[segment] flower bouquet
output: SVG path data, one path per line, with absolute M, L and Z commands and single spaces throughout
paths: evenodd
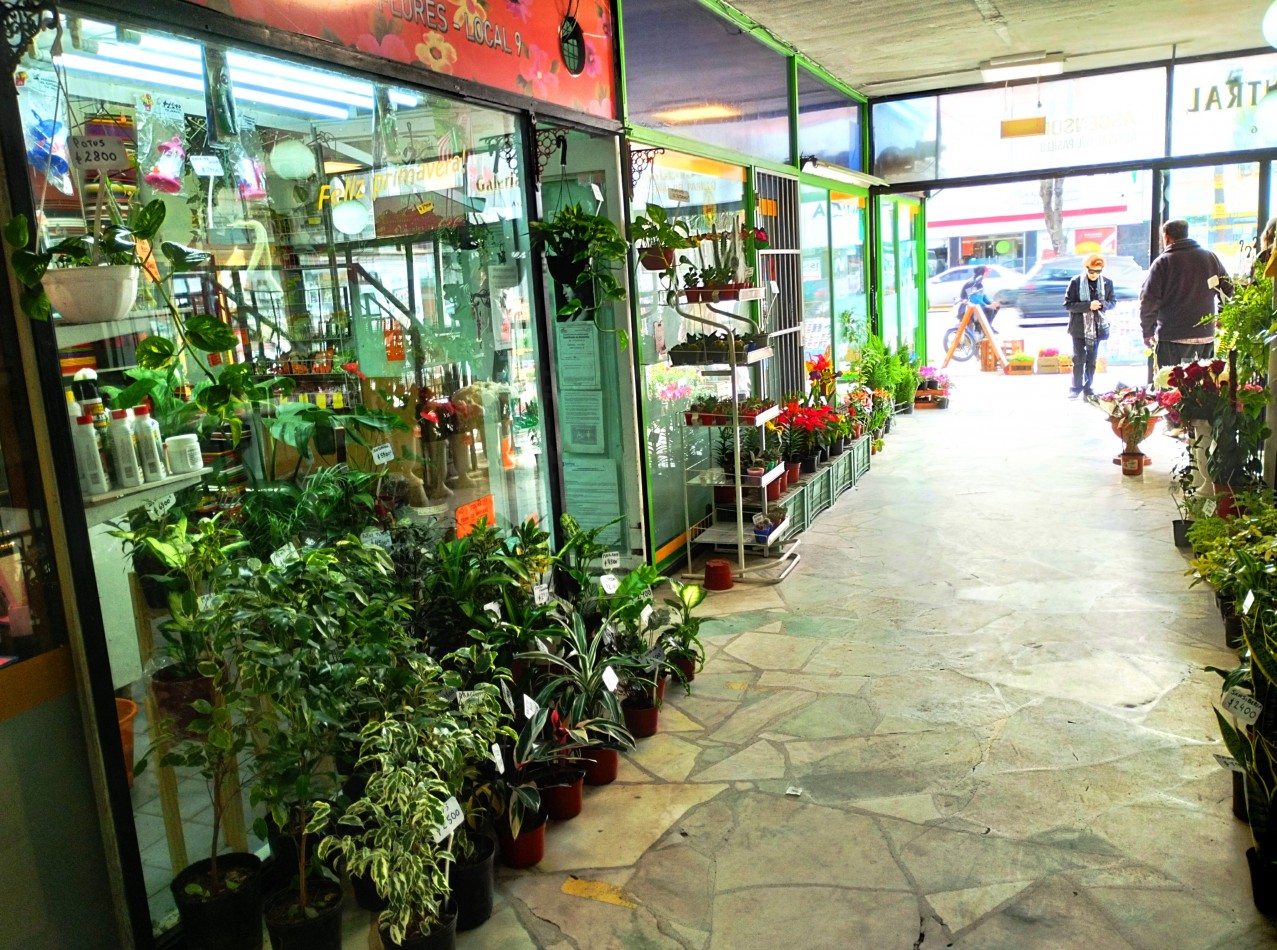
M 1113 431 L 1124 443 L 1123 456 L 1114 459 L 1115 464 L 1123 465 L 1123 474 L 1139 474 L 1151 460 L 1141 452 L 1139 445 L 1152 431 L 1164 410 L 1159 401 L 1159 394 L 1150 388 L 1119 387 L 1113 391 L 1097 397 L 1095 403 L 1108 417 Z

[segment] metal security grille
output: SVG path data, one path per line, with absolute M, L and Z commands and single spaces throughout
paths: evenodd
M 768 318 L 767 327 L 773 334 L 771 343 L 776 355 L 768 364 L 765 380 L 759 381 L 766 396 L 780 400 L 786 393 L 806 390 L 806 376 L 802 343 L 801 251 L 799 245 L 798 182 L 794 179 L 759 171 L 754 178 L 757 226 L 764 228 L 769 236 L 769 248 L 759 252 L 757 280 L 768 293 L 763 306 Z

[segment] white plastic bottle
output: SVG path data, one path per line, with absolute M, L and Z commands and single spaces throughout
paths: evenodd
M 111 420 L 108 432 L 113 472 L 119 487 L 128 488 L 139 486 L 144 483 L 132 426 L 129 421 L 127 410 L 113 410 L 111 414 Z
M 158 424 L 152 417 L 148 406 L 142 405 L 134 409 L 133 429 L 144 479 L 147 484 L 164 480 L 168 475 L 163 444 Z
M 110 490 L 110 485 L 103 459 L 92 416 L 87 414 L 79 417 L 73 430 L 73 438 L 81 487 L 85 494 L 92 495 L 104 493 Z

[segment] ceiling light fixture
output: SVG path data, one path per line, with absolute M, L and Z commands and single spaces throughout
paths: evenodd
M 836 164 L 823 161 L 811 155 L 801 157 L 800 168 L 804 171 L 829 179 L 860 187 L 885 186 L 890 184 L 885 180 L 863 172 L 855 171 Z
M 737 118 L 741 115 L 740 110 L 732 107 L 720 104 L 703 104 L 685 106 L 652 113 L 652 117 L 672 124 L 679 124 Z
M 1062 74 L 1063 70 L 1064 57 L 1062 53 L 1035 53 L 998 57 L 980 63 L 980 69 L 985 82 L 998 82 Z

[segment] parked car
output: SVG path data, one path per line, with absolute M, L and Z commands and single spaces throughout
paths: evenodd
M 1079 255 L 1069 255 L 1041 261 L 1031 268 L 1018 286 L 999 290 L 992 298 L 1004 306 L 1016 308 L 1019 312 L 1021 325 L 1066 325 L 1069 317 L 1062 304 L 1071 278 L 1081 274 L 1083 257 Z M 1147 274 L 1135 259 L 1128 256 L 1106 255 L 1104 275 L 1113 281 L 1115 296 L 1119 301 L 1137 299 Z
M 975 265 L 963 265 L 948 268 L 927 281 L 928 301 L 928 308 L 951 307 L 957 302 L 962 286 L 974 276 Z M 995 292 L 1017 286 L 1024 278 L 1023 274 L 1002 265 L 987 264 L 984 282 L 985 291 L 992 298 Z

